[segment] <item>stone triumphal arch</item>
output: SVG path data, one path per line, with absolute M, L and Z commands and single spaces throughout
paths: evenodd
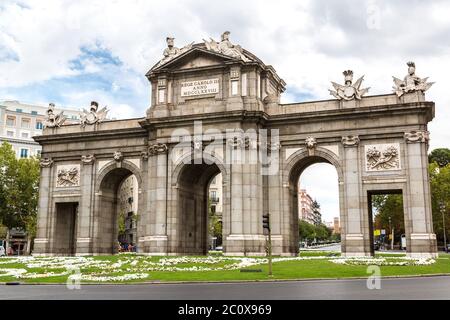
M 219 42 L 213 40 L 176 48 L 172 38 L 167 38 L 168 46 L 162 59 L 146 74 L 151 86 L 151 104 L 144 118 L 108 121 L 106 110 L 93 101 L 89 109 L 82 112 L 80 124 L 64 125 L 64 114 L 53 114 L 53 104 L 49 108 L 44 135 L 35 138 L 42 146 L 40 192 L 37 236 L 35 243 L 35 254 L 76 255 L 111 254 L 117 251 L 117 191 L 122 181 L 132 175 L 136 176 L 138 209 L 137 244 L 139 252 L 158 255 L 203 254 L 207 253 L 207 190 L 212 178 L 218 173 L 222 173 L 223 195 L 223 250 L 226 255 L 262 255 L 265 251 L 265 236 L 262 223 L 262 213 L 270 212 L 273 252 L 280 255 L 295 255 L 298 251 L 298 179 L 303 170 L 313 163 L 324 162 L 335 166 L 338 175 L 343 255 L 373 255 L 369 195 L 378 192 L 400 191 L 403 197 L 408 254 L 415 256 L 436 256 L 436 239 L 433 233 L 427 165 L 428 133 L 426 124 L 434 118 L 434 102 L 426 101 L 424 93 L 432 84 L 416 76 L 414 63 L 408 62 L 408 74 L 403 80 L 394 78 L 394 94 L 367 96 L 368 89 L 362 87 L 363 77 L 353 83 L 353 71 L 344 71 L 344 84 L 333 83 L 332 100 L 280 104 L 280 96 L 285 89 L 285 83 L 271 66 L 265 64 L 257 57 L 229 40 L 229 33 L 225 32 Z

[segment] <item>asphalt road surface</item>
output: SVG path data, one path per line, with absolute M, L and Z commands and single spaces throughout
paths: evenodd
M 54 300 L 103 299 L 138 300 L 147 299 L 170 300 L 174 299 L 185 300 L 194 300 L 198 299 L 207 300 L 248 300 L 281 299 L 285 300 L 298 299 L 302 300 L 315 299 L 325 299 L 329 300 L 338 299 L 443 299 L 450 300 L 450 276 L 406 278 L 393 278 L 381 280 L 381 289 L 367 289 L 367 280 L 318 280 L 270 282 L 234 283 L 165 284 L 111 285 L 82 285 L 80 289 L 69 290 L 65 285 L 0 285 L 0 299 L 23 299 Z
M 316 248 L 311 247 L 309 248 L 300 248 L 300 253 L 303 249 L 303 251 L 326 251 L 341 252 L 341 244 L 339 243 L 336 243 L 325 246 Z

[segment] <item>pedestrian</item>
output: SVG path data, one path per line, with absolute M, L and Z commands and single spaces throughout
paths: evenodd
M 10 256 L 14 254 L 14 250 L 10 245 L 7 249 L 7 256 Z

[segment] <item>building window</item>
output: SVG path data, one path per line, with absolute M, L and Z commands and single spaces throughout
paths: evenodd
M 231 83 L 231 95 L 237 95 L 238 93 L 238 80 L 232 80 Z
M 22 118 L 21 123 L 21 127 L 24 128 L 30 128 L 30 124 L 31 120 L 28 118 Z
M 7 137 L 14 137 L 14 131 L 7 131 Z
M 247 96 L 247 74 L 245 73 L 243 73 L 242 76 L 241 91 L 242 89 L 242 96 Z
M 72 115 L 71 118 L 73 120 L 77 120 L 77 116 L 76 115 Z
M 16 118 L 11 116 L 7 116 L 7 120 L 6 122 L 7 126 L 15 126 L 15 122 Z
M 17 107 L 16 112 L 21 113 L 23 112 L 23 110 L 18 108 Z
M 20 158 L 27 158 L 28 156 L 28 149 L 21 149 L 20 152 Z
M 158 103 L 164 103 L 165 99 L 165 89 L 163 88 L 161 89 L 159 89 L 158 92 Z
M 38 112 L 36 111 L 31 111 L 31 114 L 34 115 L 38 115 Z
M 261 77 L 259 73 L 257 76 L 257 92 L 256 92 L 258 99 L 261 95 Z
M 43 122 L 39 120 L 37 121 L 36 122 L 36 129 L 41 130 L 43 129 Z
M 29 138 L 29 133 L 27 132 L 22 132 L 21 135 L 21 137 L 26 139 Z

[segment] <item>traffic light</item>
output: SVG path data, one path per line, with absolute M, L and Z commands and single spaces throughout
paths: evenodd
M 270 230 L 270 225 L 269 214 L 267 213 L 268 214 L 263 214 L 263 228 L 269 230 Z

